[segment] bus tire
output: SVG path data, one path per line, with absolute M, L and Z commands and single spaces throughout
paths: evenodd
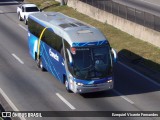
M 44 69 L 43 64 L 41 58 L 39 60 L 39 69 L 40 67 L 41 71 L 45 71 L 45 67 Z
M 36 62 L 39 69 L 40 67 L 40 59 L 36 59 Z
M 64 81 L 65 87 L 67 91 L 67 92 L 71 93 L 71 89 L 70 91 L 68 80 L 67 81 L 66 77 L 64 77 Z

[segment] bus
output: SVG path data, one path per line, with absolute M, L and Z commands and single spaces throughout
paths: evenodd
M 107 39 L 102 32 L 98 29 L 94 27 L 76 19 L 70 17 L 58 12 L 42 12 L 40 13 L 34 13 L 29 15 L 28 22 L 28 34 L 29 52 L 32 57 L 37 63 L 38 67 L 42 70 L 46 70 L 52 74 L 56 79 L 63 83 L 66 88 L 67 92 L 82 93 L 86 93 L 102 91 L 108 90 L 112 89 L 114 85 L 113 72 L 113 65 L 116 61 L 117 57 L 116 51 L 111 47 Z

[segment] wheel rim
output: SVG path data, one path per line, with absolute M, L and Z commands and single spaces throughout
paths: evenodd
M 40 63 L 40 67 L 42 70 L 43 67 L 42 60 Z

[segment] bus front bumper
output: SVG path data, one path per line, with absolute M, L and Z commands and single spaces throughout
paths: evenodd
M 90 85 L 83 85 L 81 86 L 75 85 L 73 92 L 76 93 L 88 93 L 102 91 L 113 89 L 113 82 L 109 83 L 105 82 L 107 83 L 96 84 Z

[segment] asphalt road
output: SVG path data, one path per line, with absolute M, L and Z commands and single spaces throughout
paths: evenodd
M 111 0 L 117 2 L 124 5 L 135 8 L 139 10 L 145 11 L 152 14 L 159 16 L 160 16 L 160 0 Z
M 16 12 L 17 2 L 7 0 L 7 2 L 0 1 L 0 93 L 9 103 L 14 110 L 23 111 L 160 111 L 160 85 L 152 82 L 147 78 L 126 66 L 125 64 L 118 62 L 115 68 L 115 86 L 114 90 L 99 93 L 85 94 L 83 95 L 71 93 L 67 93 L 64 86 L 58 81 L 48 72 L 41 72 L 37 67 L 35 62 L 31 58 L 28 51 L 27 32 L 27 26 L 24 25 L 24 23 L 19 21 Z M 70 120 L 122 120 L 159 120 L 159 118 L 146 117 L 138 117 L 140 118 L 132 117 L 119 118 L 111 117 L 107 118 L 101 117 L 67 117 L 64 119 Z M 41 118 L 45 120 L 52 119 L 60 119 L 65 120 L 62 118 Z M 31 120 L 31 118 L 26 118 L 27 120 Z M 2 102 L 0 98 L 0 103 Z

